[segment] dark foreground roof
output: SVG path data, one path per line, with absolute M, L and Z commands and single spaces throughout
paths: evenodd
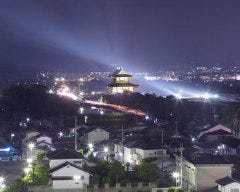
M 224 165 L 228 164 L 229 165 L 233 164 L 233 163 L 225 159 L 224 156 L 218 155 L 213 155 L 203 154 L 201 154 L 196 155 L 184 155 L 185 159 L 193 164 L 197 165 L 206 164 L 219 165 L 224 164 Z
M 131 83 L 112 83 L 107 86 L 109 87 L 137 87 L 140 86 L 132 83 Z
M 233 179 L 228 176 L 227 176 L 221 179 L 216 180 L 215 182 L 220 185 L 223 186 L 225 186 L 234 182 L 239 182 Z
M 88 173 L 86 169 L 79 166 L 75 164 L 71 163 L 67 161 L 66 162 L 59 165 L 49 170 L 49 173 L 51 173 L 63 168 L 64 167 L 68 165 L 69 165 L 83 171 Z
M 55 151 L 48 154 L 47 155 L 48 158 L 51 159 L 84 159 L 84 157 L 81 153 L 74 151 L 73 150 L 64 148 L 65 149 L 60 149 Z

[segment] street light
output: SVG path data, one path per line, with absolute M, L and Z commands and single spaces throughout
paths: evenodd
M 27 162 L 29 165 L 30 166 L 33 161 L 30 157 L 29 159 L 28 157 Z
M 24 170 L 24 171 L 27 175 L 30 171 L 30 168 L 28 167 L 27 166 Z
M 175 179 L 176 184 L 175 184 L 177 188 L 177 182 L 178 184 L 180 174 L 178 172 L 174 172 L 172 175 Z
M 84 121 L 86 125 L 87 121 L 88 117 L 86 116 L 84 116 Z
M 106 159 L 108 163 L 108 154 L 109 148 L 108 147 L 104 147 L 104 151 L 106 154 Z
M 81 106 L 80 108 L 79 111 L 80 109 L 80 114 L 83 114 L 84 110 L 83 106 L 82 108 Z
M 31 151 L 32 151 L 35 146 L 34 143 L 29 143 L 28 147 L 29 147 Z
M 0 177 L 0 189 L 3 189 L 5 186 L 4 181 L 5 183 L 5 181 L 4 177 Z

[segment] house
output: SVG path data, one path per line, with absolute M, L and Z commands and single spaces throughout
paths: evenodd
M 110 137 L 110 133 L 109 132 L 104 130 L 100 128 L 95 128 L 91 129 L 91 130 L 87 132 L 86 137 L 87 142 L 90 143 L 90 142 L 93 143 L 98 143 L 105 140 L 109 140 Z
M 84 163 L 83 161 L 84 159 L 83 155 L 80 153 L 69 149 L 63 148 L 65 149 L 60 149 L 55 151 L 48 154 L 47 153 L 47 157 L 49 160 L 49 165 L 51 169 L 66 162 L 67 160 L 70 163 L 74 164 L 80 167 L 82 167 Z
M 231 172 L 233 164 L 230 162 L 224 159 L 224 156 L 218 155 L 205 155 L 207 154 L 202 155 L 198 154 L 198 155 L 185 154 L 184 153 L 182 159 L 179 154 L 175 154 L 176 166 L 176 171 L 180 173 L 182 169 L 182 184 L 184 188 L 188 191 L 190 190 L 194 190 L 200 192 L 204 191 L 208 189 L 216 186 L 216 185 L 215 181 L 222 178 L 227 176 L 231 176 Z
M 207 133 L 209 133 L 219 130 L 223 130 L 229 133 L 232 133 L 232 130 L 229 128 L 220 124 L 217 125 L 213 127 L 211 127 L 201 131 L 200 133 L 199 131 L 198 138 L 199 138 L 203 135 Z
M 206 141 L 207 142 L 211 142 L 224 141 L 228 139 L 236 138 L 236 136 L 232 133 L 228 131 L 221 129 L 216 130 L 211 132 L 207 132 L 202 134 L 199 139 L 202 140 Z
M 24 140 L 29 140 L 38 135 L 40 135 L 40 132 L 37 131 L 33 129 L 28 131 L 27 130 L 26 135 Z
M 84 168 L 70 162 L 66 161 L 66 162 L 60 164 L 50 169 L 49 173 L 51 176 L 52 181 L 52 185 L 53 189 L 61 189 L 65 191 L 65 190 L 70 189 L 78 189 L 87 188 L 87 185 L 89 185 L 89 181 L 90 173 Z
M 80 189 L 86 187 L 89 185 L 89 181 L 90 173 L 88 173 L 84 160 L 84 158 L 82 154 L 72 150 L 64 148 L 65 149 L 60 149 L 50 153 L 47 156 L 49 160 L 50 173 L 53 185 L 53 189 L 64 189 L 62 190 L 71 189 Z
M 161 146 L 161 142 L 158 141 L 160 140 L 154 140 L 144 141 L 140 140 L 142 141 L 133 141 L 128 143 L 124 145 L 124 161 L 125 163 L 129 163 L 134 166 L 144 159 L 149 158 L 158 158 L 162 157 L 164 161 L 165 160 L 169 158 L 169 154 L 168 156 L 166 152 L 167 151 L 165 147 L 163 146 Z
M 28 158 L 36 159 L 37 157 L 37 152 L 44 153 L 50 151 L 54 151 L 55 149 L 55 148 L 52 144 L 52 138 L 44 134 L 39 133 L 38 135 L 36 131 L 33 135 L 33 132 L 30 133 L 32 133 L 30 137 L 30 135 L 26 135 L 26 139 L 24 140 L 25 150 L 25 156 Z M 32 147 L 29 146 L 32 145 Z
M 240 192 L 240 182 L 233 179 L 228 176 L 225 177 L 220 179 L 219 179 L 215 181 L 218 185 L 218 191 L 223 192 Z

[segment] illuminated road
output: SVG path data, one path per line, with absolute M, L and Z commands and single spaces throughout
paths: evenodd
M 88 100 L 83 101 L 87 104 L 88 104 L 96 106 L 108 107 L 112 109 L 113 109 L 126 113 L 135 114 L 135 115 L 143 117 L 147 115 L 145 112 L 135 109 L 129 108 L 128 107 L 114 104 L 109 104 L 101 102 Z

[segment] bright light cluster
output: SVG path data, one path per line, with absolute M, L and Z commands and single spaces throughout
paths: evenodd
M 78 97 L 70 91 L 69 87 L 66 87 L 59 89 L 57 92 L 58 95 L 68 97 L 74 100 L 78 100 Z

